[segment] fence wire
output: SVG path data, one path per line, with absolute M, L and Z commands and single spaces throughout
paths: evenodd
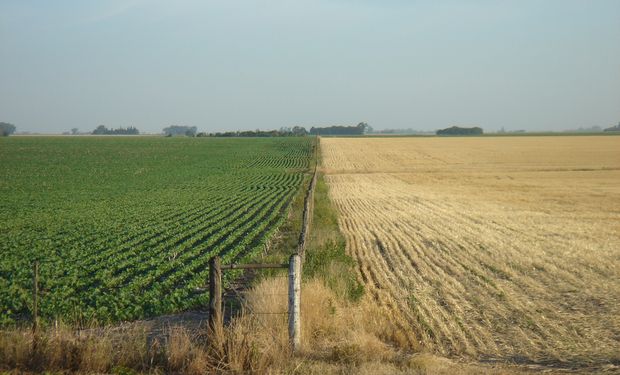
M 262 332 L 272 339 L 273 345 L 284 346 L 288 344 L 284 342 L 284 336 L 278 337 L 277 332 L 277 328 L 278 324 L 282 324 L 282 332 L 286 332 L 286 327 L 288 312 L 288 293 L 264 293 L 257 289 L 242 290 L 236 289 L 229 289 L 227 299 L 231 299 L 239 303 L 237 311 L 229 311 L 230 318 L 237 316 L 245 316 L 250 318 L 251 322 L 257 325 Z M 248 295 L 251 293 L 254 298 L 269 297 L 276 297 L 279 303 L 266 303 L 265 306 L 274 306 L 274 310 L 268 311 L 257 311 L 248 300 Z M 267 319 L 262 319 L 261 316 L 269 316 L 269 321 L 273 323 L 273 318 L 278 316 L 282 318 L 277 321 L 275 325 L 269 324 Z M 284 278 L 288 280 L 288 275 L 273 275 L 269 278 Z M 223 303 L 224 311 L 227 303 Z M 281 306 L 285 306 L 283 311 Z M 231 305 L 230 310 L 234 309 Z M 225 310 L 223 315 L 226 316 Z

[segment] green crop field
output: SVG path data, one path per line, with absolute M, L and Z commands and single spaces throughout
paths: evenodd
M 218 254 L 226 261 L 241 260 L 257 253 L 278 227 L 291 200 L 302 184 L 312 153 L 313 141 L 307 138 L 231 139 L 135 137 L 8 137 L 0 140 L 0 326 L 30 318 L 33 262 L 39 260 L 42 295 L 40 306 L 41 317 L 49 319 L 58 318 L 73 322 L 96 320 L 100 322 L 134 319 L 198 307 L 207 303 L 205 293 L 195 293 L 196 287 L 203 286 L 208 274 L 207 264 L 211 256 Z

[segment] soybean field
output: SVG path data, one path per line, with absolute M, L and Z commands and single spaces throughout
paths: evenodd
M 226 262 L 242 260 L 253 256 L 262 249 L 283 220 L 292 197 L 299 191 L 309 166 L 314 141 L 307 138 L 233 139 L 208 138 L 111 137 L 13 137 L 0 140 L 0 302 L 0 326 L 30 319 L 31 311 L 33 262 L 40 261 L 40 313 L 43 318 L 77 322 L 130 320 L 194 308 L 206 304 L 208 297 L 195 291 L 207 280 L 209 259 L 217 253 Z

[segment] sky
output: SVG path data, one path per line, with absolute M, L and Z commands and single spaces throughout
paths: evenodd
M 364 120 L 376 129 L 397 128 L 433 130 L 450 126 L 479 126 L 490 132 L 499 129 L 541 131 L 616 125 L 620 120 L 620 0 L 471 0 L 436 1 L 402 0 L 177 0 L 44 1 L 0 0 L 0 121 L 14 123 L 19 131 L 58 133 L 77 128 L 86 133 L 101 124 L 111 128 L 134 126 L 144 132 L 159 132 L 169 124 L 193 126 L 207 132 L 305 126 L 354 125 Z

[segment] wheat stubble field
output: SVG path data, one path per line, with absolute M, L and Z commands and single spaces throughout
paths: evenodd
M 619 365 L 620 358 L 620 136 L 585 137 L 385 138 L 322 138 L 321 143 L 324 170 L 332 199 L 340 213 L 339 224 L 347 240 L 347 251 L 357 260 L 359 275 L 366 288 L 366 302 L 378 305 L 405 346 L 446 356 L 481 360 L 575 367 Z

